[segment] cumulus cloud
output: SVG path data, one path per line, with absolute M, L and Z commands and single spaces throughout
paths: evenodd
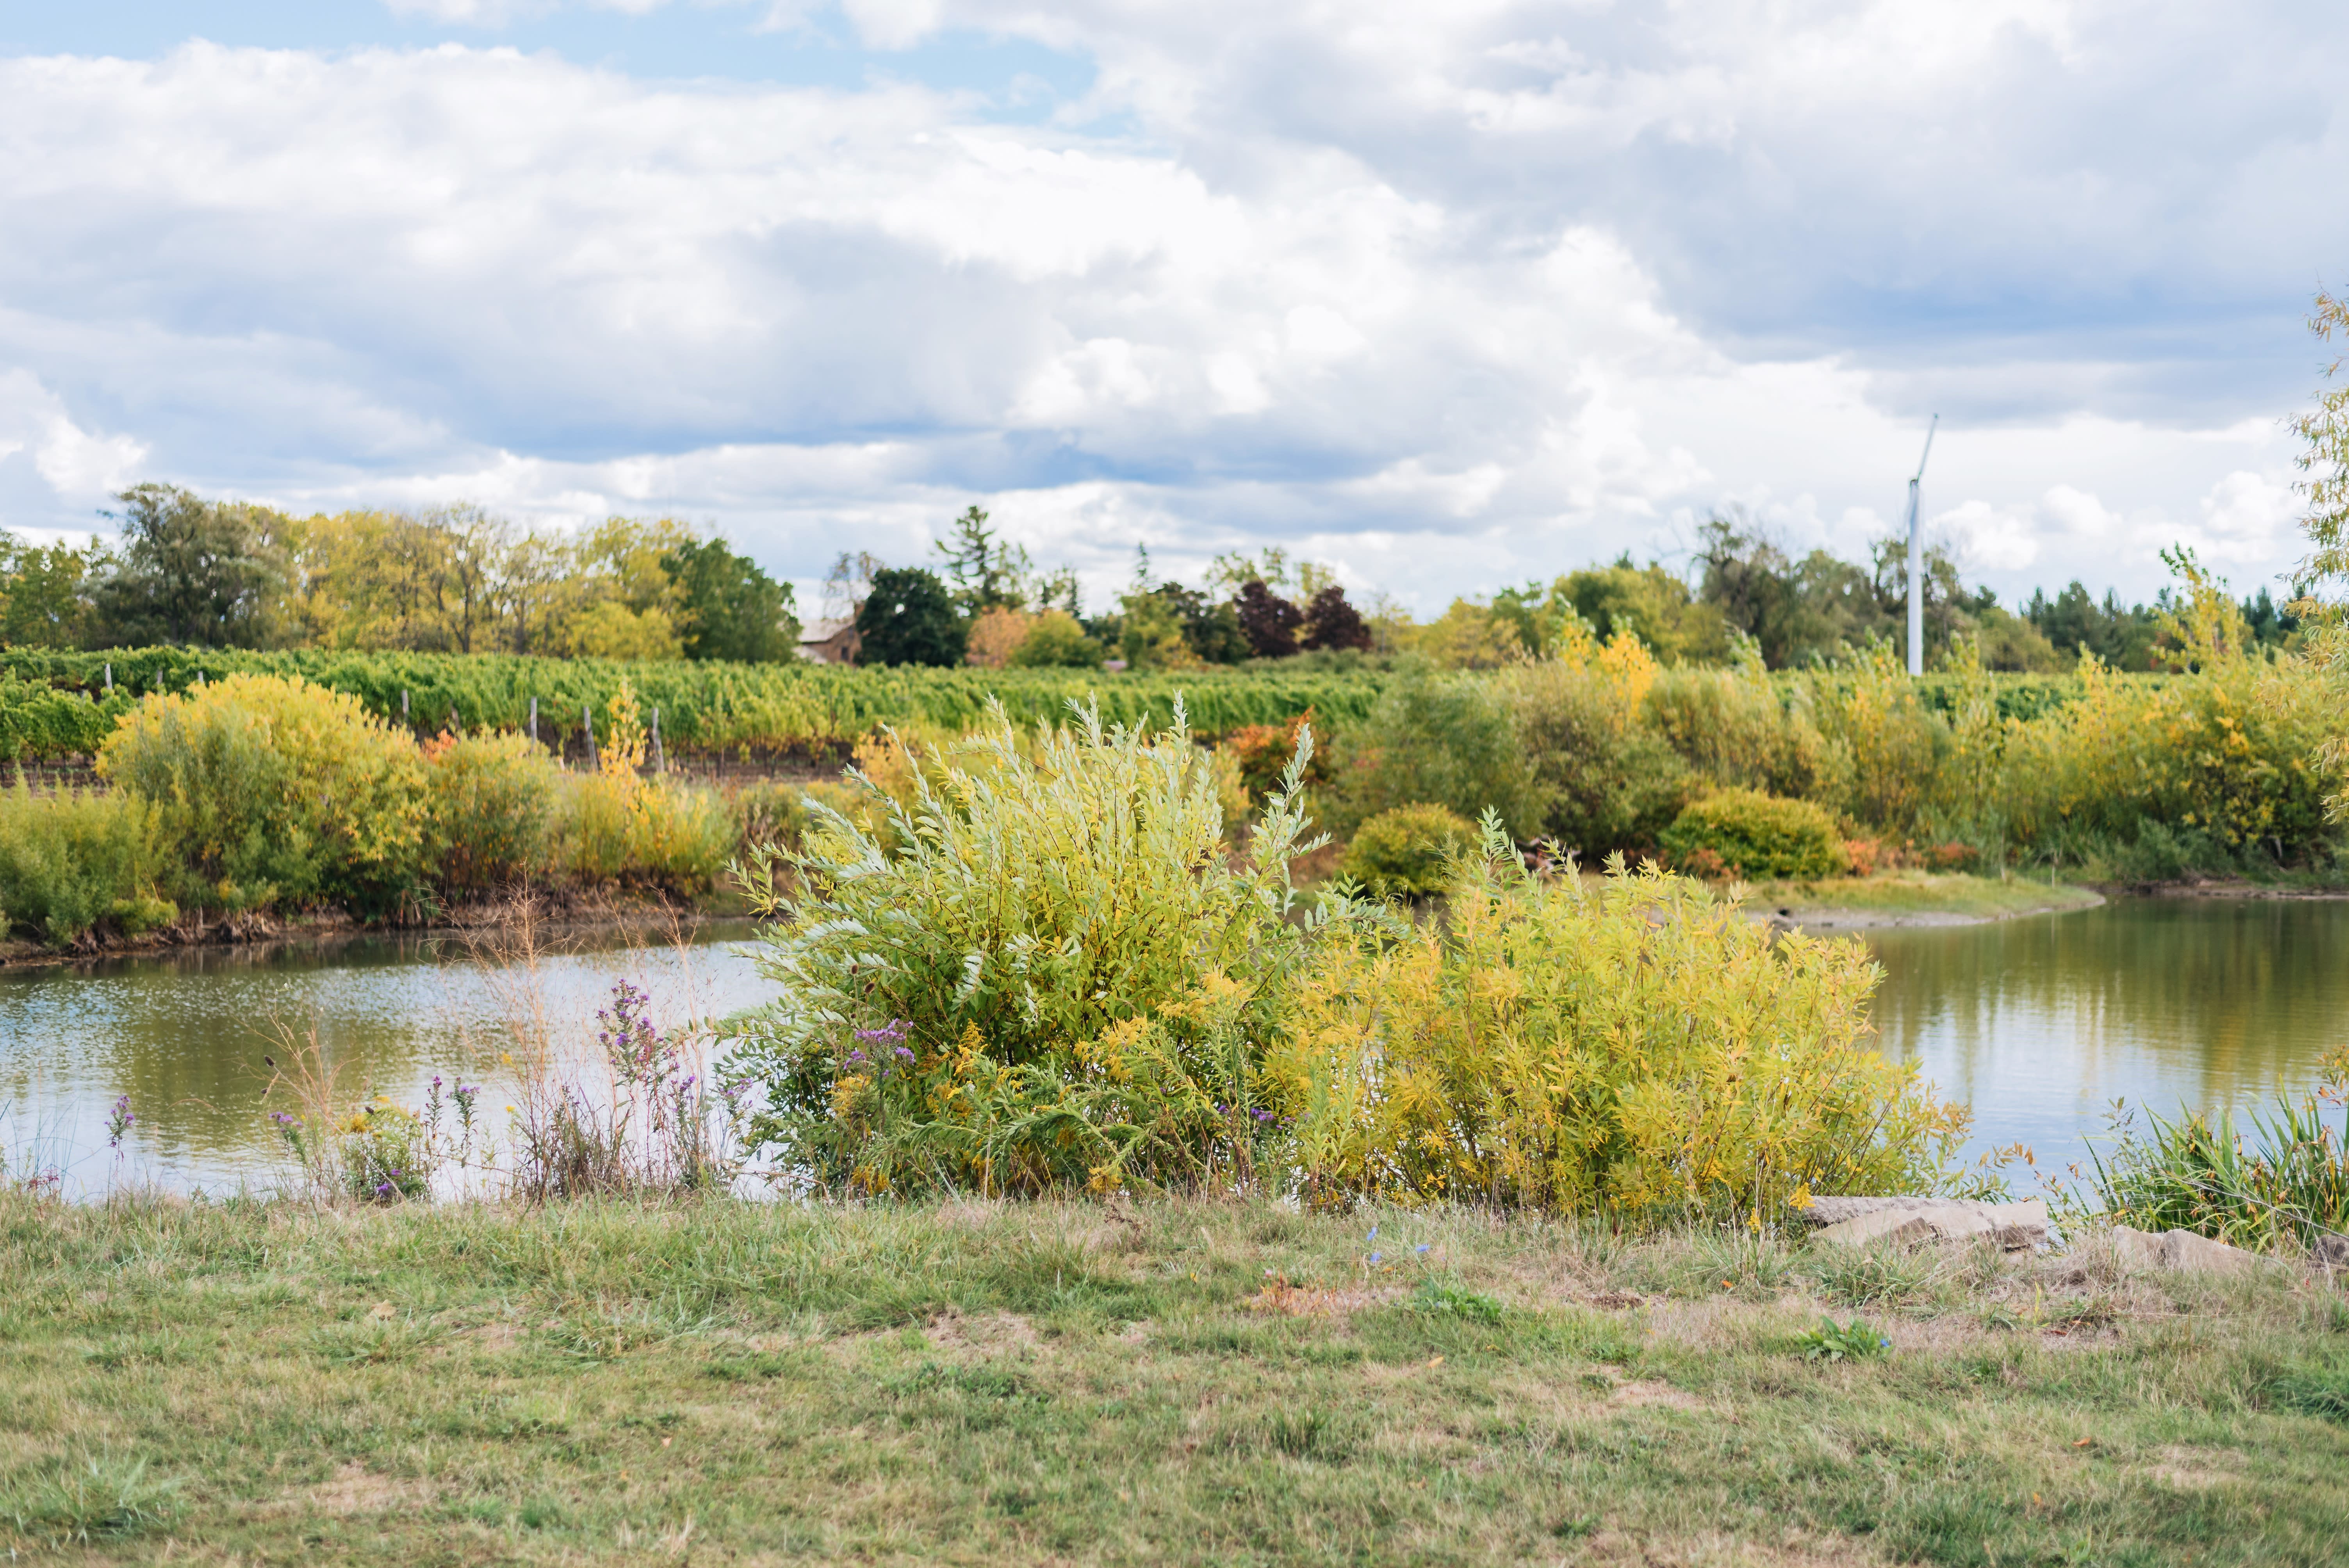
M 1944 412 L 1928 510 L 1994 579 L 2076 573 L 2144 591 L 2156 543 L 2190 538 L 2240 567 L 2272 570 L 2291 550 L 2290 454 L 2274 419 L 2303 388 L 2292 320 L 2320 261 L 2349 250 L 2349 215 L 2304 196 L 2348 148 L 2315 36 L 2349 25 L 2320 9 L 2254 4 L 2232 16 L 2114 1 L 1902 0 L 1785 9 L 1708 0 L 1656 13 L 1588 0 L 1140 6 L 1128 0 L 847 0 L 832 18 L 882 52 L 967 36 L 1023 39 L 1092 61 L 1092 87 L 1040 124 L 1003 124 L 982 92 L 928 88 L 882 70 L 853 90 L 634 78 L 545 53 L 464 46 L 321 53 L 186 46 L 158 59 L 0 59 L 0 402 L 36 387 L 42 413 L 1 418 L 0 495 L 11 522 L 69 526 L 103 486 L 147 473 L 299 506 L 472 499 L 539 521 L 657 510 L 716 521 L 795 576 L 842 547 L 908 554 L 968 500 L 988 500 L 1019 538 L 1111 583 L 1140 541 L 1175 570 L 1268 536 L 1334 559 L 1418 603 L 1612 554 L 1683 549 L 1707 509 L 1740 500 L 1809 542 L 1857 552 L 1895 519 L 1927 412 Z M 658 25 L 807 25 L 817 10 L 608 0 Z M 405 15 L 486 29 L 531 14 L 533 0 L 391 0 Z M 2196 71 L 2223 28 L 2238 86 Z

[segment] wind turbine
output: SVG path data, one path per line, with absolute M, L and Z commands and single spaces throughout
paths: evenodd
M 1920 484 L 1939 418 L 1936 412 L 1931 420 L 1916 475 L 1909 481 L 1907 507 L 1908 536 L 1908 668 L 1912 677 L 1923 674 L 1923 583 L 1920 503 Z

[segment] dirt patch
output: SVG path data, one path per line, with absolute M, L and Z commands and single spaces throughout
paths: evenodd
M 2183 1447 L 2170 1447 L 2158 1451 L 2158 1463 L 2151 1467 L 2148 1473 L 2156 1480 L 2175 1490 L 2199 1492 L 2240 1480 L 2240 1472 L 2220 1461 L 2226 1457 L 2205 1450 Z
M 924 1336 L 931 1346 L 946 1350 L 965 1349 L 992 1354 L 1032 1348 L 1040 1342 L 1031 1321 L 1024 1315 L 1009 1313 L 991 1313 L 968 1316 L 951 1307 L 924 1328 Z
M 1338 1317 L 1392 1303 L 1403 1294 L 1399 1287 L 1354 1286 L 1331 1288 L 1296 1285 L 1276 1277 L 1242 1303 L 1249 1311 L 1297 1317 Z
M 1588 1298 L 1588 1305 L 1608 1311 L 1624 1311 L 1642 1308 L 1647 1305 L 1646 1298 L 1639 1294 L 1626 1291 L 1608 1291 Z
M 1618 1568 L 1858 1568 L 1882 1561 L 1876 1553 L 1858 1542 L 1841 1538 L 1817 1538 L 1778 1542 L 1749 1542 L 1723 1535 L 1639 1538 L 1626 1532 L 1609 1531 L 1592 1536 L 1585 1561 Z
M 1644 1379 L 1620 1383 L 1608 1395 L 1610 1405 L 1627 1408 L 1658 1408 L 1691 1411 L 1707 1411 L 1714 1408 L 1709 1402 L 1664 1382 Z
M 343 1465 L 326 1481 L 300 1494 L 299 1501 L 314 1511 L 339 1516 L 382 1512 L 398 1506 L 409 1506 L 429 1498 L 433 1490 L 423 1481 L 398 1480 L 376 1474 L 356 1460 Z

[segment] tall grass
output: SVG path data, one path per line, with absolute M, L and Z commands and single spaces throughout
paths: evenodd
M 2338 1130 L 2325 1120 L 2328 1105 L 2349 1114 L 2349 1057 L 2336 1057 L 2331 1066 L 2332 1081 L 2312 1093 L 2281 1098 L 2266 1108 L 2246 1110 L 2240 1129 L 2230 1112 L 2182 1112 L 2173 1120 L 2147 1111 L 2140 1128 L 2132 1110 L 2117 1114 L 2109 1154 L 2091 1150 L 2093 1195 L 2115 1219 L 2147 1230 L 2186 1229 L 2253 1250 L 2298 1250 L 2328 1234 L 2349 1234 L 2349 1126 Z

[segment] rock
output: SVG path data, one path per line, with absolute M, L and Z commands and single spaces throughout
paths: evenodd
M 2036 1200 L 2007 1204 L 1914 1200 L 1815 1200 L 1815 1203 L 1878 1203 L 1828 1224 L 1816 1233 L 1814 1240 L 1837 1245 L 1866 1245 L 1883 1241 L 1909 1244 L 1951 1242 L 1982 1236 L 2007 1249 L 2027 1247 L 2046 1240 L 2047 1216 L 2044 1202 Z
M 1920 1199 L 1816 1198 L 1806 1215 L 1825 1207 L 1824 1224 L 1814 1239 L 1838 1245 L 1864 1245 L 1884 1241 L 1911 1244 L 1951 1242 L 1980 1236 L 2011 1251 L 2035 1245 L 2046 1240 L 2048 1218 L 2044 1202 L 2036 1200 L 2003 1204 L 1963 1201 Z
M 2125 1261 L 2142 1266 L 2199 1274 L 2237 1274 L 2255 1272 L 2263 1262 L 2260 1255 L 2187 1231 L 2175 1230 L 2156 1233 L 2116 1224 L 2110 1233 L 2116 1251 Z
M 2333 1269 L 2349 1270 L 2349 1235 L 2327 1233 L 2320 1235 L 2312 1249 L 2313 1261 L 2318 1265 Z

